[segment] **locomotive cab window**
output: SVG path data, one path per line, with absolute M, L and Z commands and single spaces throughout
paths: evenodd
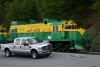
M 0 30 L 1 33 L 4 33 L 4 30 Z
M 7 32 L 6 28 L 4 31 L 5 32 Z
M 72 29 L 75 29 L 75 25 L 72 25 Z
M 67 25 L 66 24 L 65 29 L 71 29 L 71 25 Z
M 44 20 L 44 24 L 47 24 L 47 20 Z
M 77 29 L 77 25 L 75 25 L 75 29 Z

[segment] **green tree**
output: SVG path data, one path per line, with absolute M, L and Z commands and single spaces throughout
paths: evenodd
M 100 20 L 100 0 L 92 0 L 93 2 L 92 6 L 90 8 L 97 11 L 96 15 L 99 17 L 98 19 Z
M 42 4 L 41 8 L 40 13 L 41 11 L 41 17 L 44 18 L 49 18 L 64 19 L 71 19 L 78 20 L 84 17 L 87 12 L 88 12 L 89 8 L 89 7 L 91 4 L 91 0 L 58 0 L 60 1 L 56 0 L 42 0 L 41 6 Z
M 13 0 L 13 2 L 9 4 L 7 9 L 6 12 L 7 10 L 6 19 L 10 22 L 14 20 L 20 20 L 29 21 L 27 20 L 34 18 L 32 19 L 37 19 L 37 9 L 36 5 L 35 0 Z
M 3 0 L 0 0 L 0 24 L 4 25 L 2 24 L 5 23 L 5 19 L 6 21 L 5 16 L 5 7 L 6 9 L 5 3 L 7 2 L 11 2 L 13 0 L 5 0 L 7 1 Z
M 100 0 L 91 0 L 94 2 L 91 7 L 92 9 L 100 11 L 99 7 L 100 9 Z

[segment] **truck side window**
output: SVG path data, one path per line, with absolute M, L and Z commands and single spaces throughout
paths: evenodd
M 22 39 L 21 45 L 25 45 L 23 44 L 26 43 L 26 40 L 24 39 Z
M 20 45 L 20 39 L 16 39 L 15 44 L 16 45 Z

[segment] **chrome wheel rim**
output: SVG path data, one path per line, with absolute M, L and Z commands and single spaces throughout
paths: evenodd
M 9 51 L 6 51 L 6 56 L 9 56 Z
M 32 56 L 34 57 L 32 58 L 36 58 L 36 54 L 34 52 Z

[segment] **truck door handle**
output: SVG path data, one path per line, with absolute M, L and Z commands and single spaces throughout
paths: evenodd
M 31 48 L 31 46 L 28 47 Z
M 20 48 L 22 47 L 21 45 Z

